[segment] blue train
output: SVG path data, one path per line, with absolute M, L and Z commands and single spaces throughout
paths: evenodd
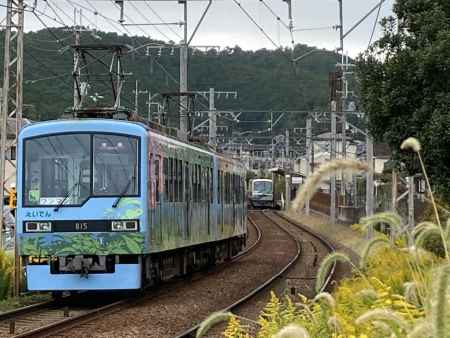
M 67 290 L 100 290 L 139 289 L 226 259 L 243 249 L 246 239 L 245 169 L 241 164 L 205 149 L 167 136 L 137 122 L 101 119 L 65 120 L 32 124 L 22 129 L 18 140 L 17 185 L 17 234 L 19 255 L 26 274 L 27 289 L 59 292 Z

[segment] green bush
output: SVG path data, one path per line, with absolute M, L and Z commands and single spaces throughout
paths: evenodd
M 13 257 L 12 257 L 4 251 L 0 249 L 0 300 L 7 298 L 10 293 L 13 270 Z

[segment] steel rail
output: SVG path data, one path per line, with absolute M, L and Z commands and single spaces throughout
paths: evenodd
M 117 301 L 111 303 L 76 315 L 72 317 L 68 317 L 21 333 L 16 334 L 12 334 L 8 337 L 12 338 L 33 337 L 46 336 L 50 334 L 57 334 L 77 326 L 84 323 L 92 321 L 100 315 L 105 313 L 109 314 L 118 311 L 125 306 L 130 306 L 143 300 L 138 297 L 133 297 Z M 61 305 L 61 300 L 50 300 L 45 302 L 35 304 L 6 312 L 0 314 L 0 321 L 12 320 L 16 317 L 25 315 L 28 313 L 32 314 L 38 310 L 53 309 L 61 309 L 62 312 L 66 304 Z M 221 268 L 244 257 L 260 244 L 262 237 L 262 231 L 257 225 L 252 223 L 256 231 L 257 236 L 256 241 L 234 256 L 228 261 L 217 266 Z M 70 297 L 74 297 L 79 295 L 76 295 L 63 298 L 64 301 L 68 301 Z M 216 268 L 208 272 L 218 271 Z
M 282 269 L 282 270 L 277 273 L 254 289 L 249 293 L 224 309 L 219 310 L 225 312 L 230 311 L 239 306 L 245 303 L 256 295 L 258 294 L 274 283 L 278 279 L 290 268 L 297 262 L 300 257 L 302 252 L 302 248 L 300 243 L 291 232 L 286 229 L 278 224 L 262 213 L 260 213 L 269 219 L 272 223 L 276 224 L 279 228 L 290 236 L 295 242 L 297 246 L 297 250 L 296 254 Z M 201 324 L 198 324 L 177 335 L 173 338 L 187 338 L 194 337 L 196 332 Z M 255 227 L 257 226 L 250 216 L 253 212 L 248 212 L 248 219 Z
M 333 244 L 327 239 L 323 236 L 319 234 L 316 233 L 310 229 L 303 225 L 292 220 L 281 213 L 282 212 L 277 211 L 274 213 L 279 217 L 283 219 L 287 222 L 291 224 L 314 237 L 318 239 L 329 249 L 330 253 L 336 252 L 336 250 Z M 324 291 L 329 285 L 335 273 L 337 263 L 335 262 L 334 262 L 331 267 L 330 271 L 329 271 L 326 279 L 320 291 Z

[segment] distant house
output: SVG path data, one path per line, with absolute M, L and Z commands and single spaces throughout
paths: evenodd
M 375 143 L 374 146 L 374 161 L 375 173 L 382 173 L 384 169 L 385 165 L 385 163 L 389 161 L 391 157 L 392 153 L 388 144 L 384 143 Z
M 329 161 L 331 157 L 330 153 L 332 133 L 327 132 L 314 137 L 312 158 L 310 165 L 313 170 L 318 168 L 324 163 Z M 382 173 L 384 168 L 384 164 L 391 158 L 391 151 L 388 145 L 384 143 L 374 143 L 374 172 L 378 174 Z M 350 140 L 350 136 L 346 143 L 346 158 L 351 159 L 365 161 L 366 159 L 366 143 L 358 140 Z M 294 171 L 300 173 L 306 173 L 306 156 L 303 156 L 296 162 Z M 336 141 L 336 151 L 339 157 L 342 151 L 342 134 L 337 134 Z M 338 172 L 338 182 L 340 175 Z

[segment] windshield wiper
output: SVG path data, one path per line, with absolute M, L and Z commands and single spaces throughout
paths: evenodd
M 135 177 L 132 177 L 127 183 L 126 187 L 125 188 L 120 194 L 113 204 L 112 207 L 115 208 L 117 207 L 120 201 L 123 197 L 128 196 L 126 195 L 125 195 L 129 188 L 132 182 L 133 180 L 134 182 Z
M 75 189 L 79 184 L 79 182 L 76 182 L 70 189 L 66 196 L 63 199 L 54 209 L 55 212 L 57 212 L 68 198 L 70 197 L 75 190 Z

